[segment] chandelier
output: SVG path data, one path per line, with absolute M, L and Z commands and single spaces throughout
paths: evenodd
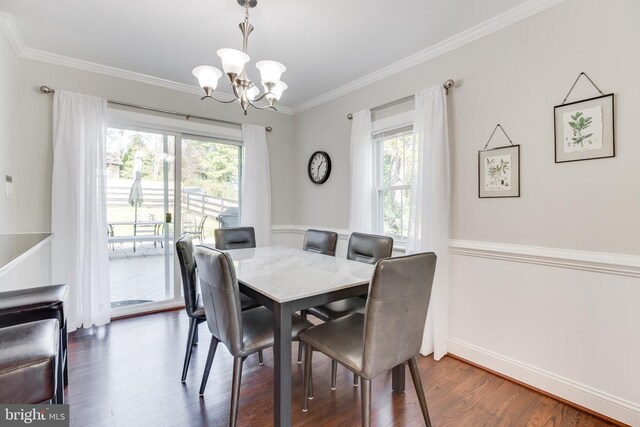
M 198 80 L 200 86 L 205 92 L 205 96 L 200 99 L 210 98 L 222 103 L 239 102 L 246 116 L 249 105 L 257 109 L 269 109 L 277 110 L 274 106 L 288 86 L 280 80 L 281 75 L 287 68 L 277 61 L 265 60 L 257 62 L 256 66 L 260 73 L 264 92 L 260 94 L 260 89 L 249 79 L 245 65 L 251 60 L 247 53 L 248 38 L 254 28 L 249 22 L 249 9 L 257 6 L 257 0 L 236 0 L 245 10 L 245 19 L 239 26 L 243 36 L 243 51 L 229 48 L 218 49 L 217 54 L 221 60 L 223 69 L 230 81 L 235 99 L 226 101 L 218 99 L 212 96 L 223 73 L 215 66 L 202 65 L 193 69 L 193 74 Z M 264 99 L 269 105 L 259 106 L 255 104 Z

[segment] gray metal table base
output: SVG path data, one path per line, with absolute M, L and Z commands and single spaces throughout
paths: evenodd
M 335 301 L 364 294 L 368 291 L 368 284 L 358 286 L 333 292 L 281 303 L 275 301 L 245 285 L 239 280 L 241 292 L 273 311 L 275 323 L 274 350 L 274 426 L 287 427 L 292 426 L 292 373 L 291 366 L 292 362 L 291 349 L 291 317 L 294 312 Z M 392 389 L 398 394 L 403 394 L 405 389 L 405 367 L 403 363 L 395 367 L 392 372 Z

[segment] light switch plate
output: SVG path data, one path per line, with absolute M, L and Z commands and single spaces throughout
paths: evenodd
M 5 178 L 6 198 L 10 199 L 14 197 L 13 185 L 13 181 L 12 176 L 6 174 Z

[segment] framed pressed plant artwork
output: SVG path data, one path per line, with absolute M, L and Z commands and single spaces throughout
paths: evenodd
M 478 168 L 479 172 L 478 181 L 479 185 L 478 192 L 478 198 L 497 198 L 520 197 L 520 145 L 511 145 L 500 147 L 482 150 L 478 152 Z
M 614 94 L 607 94 L 601 96 L 574 102 L 562 104 L 554 107 L 555 147 L 555 162 L 557 163 L 615 157 L 614 106 Z

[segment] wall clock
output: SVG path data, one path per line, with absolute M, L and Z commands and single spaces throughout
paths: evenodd
M 308 164 L 308 175 L 311 181 L 316 184 L 322 184 L 327 181 L 330 175 L 331 171 L 331 161 L 329 156 L 326 152 L 322 151 L 317 151 L 311 155 Z

